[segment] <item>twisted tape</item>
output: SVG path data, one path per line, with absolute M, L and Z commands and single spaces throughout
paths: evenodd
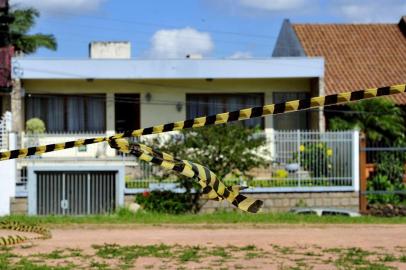
M 51 238 L 51 234 L 49 230 L 43 227 L 39 226 L 35 226 L 24 224 L 18 222 L 12 221 L 4 221 L 0 222 L 0 229 L 7 230 L 12 230 L 22 232 L 29 232 L 38 234 L 39 236 L 31 238 L 25 237 L 26 236 L 14 235 L 4 236 L 0 237 L 0 246 L 6 246 L 18 244 L 29 240 L 42 239 L 46 239 Z
M 110 146 L 122 152 L 134 155 L 141 160 L 163 167 L 164 169 L 173 171 L 181 174 L 187 177 L 197 179 L 201 187 L 204 194 L 207 194 L 208 198 L 214 200 L 226 200 L 241 210 L 248 212 L 255 213 L 259 212 L 262 207 L 263 203 L 262 201 L 248 197 L 240 193 L 241 187 L 237 186 L 228 187 L 221 181 L 217 177 L 209 168 L 196 163 L 185 160 L 176 159 L 171 155 L 151 148 L 145 145 L 137 143 L 130 143 L 125 139 L 114 139 L 109 141 Z

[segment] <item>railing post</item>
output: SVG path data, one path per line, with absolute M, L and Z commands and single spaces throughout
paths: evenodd
M 360 138 L 360 134 L 358 130 L 354 130 L 352 133 L 352 184 L 354 192 L 359 192 L 360 188 Z
M 298 187 L 301 187 L 301 177 L 300 172 L 301 162 L 301 158 L 300 147 L 301 143 L 300 138 L 300 130 L 297 130 L 297 145 L 296 150 L 298 154 L 298 168 L 299 166 L 298 171 Z
M 360 135 L 359 146 L 359 168 L 360 180 L 359 201 L 359 209 L 361 213 L 365 213 L 367 210 L 367 199 L 365 193 L 367 189 L 367 181 L 366 160 L 366 150 L 365 152 L 366 144 L 366 139 L 365 134 L 361 133 Z

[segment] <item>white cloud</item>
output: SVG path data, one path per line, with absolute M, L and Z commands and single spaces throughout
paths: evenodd
M 9 2 L 13 5 L 25 7 L 33 7 L 37 9 L 42 13 L 50 14 L 51 15 L 57 13 L 70 13 L 79 14 L 94 11 L 98 9 L 102 3 L 107 0 L 12 0 Z
M 188 54 L 196 54 L 207 55 L 213 50 L 214 46 L 212 39 L 209 33 L 201 32 L 189 27 L 179 29 L 163 29 L 156 32 L 153 36 L 151 40 L 151 47 L 147 54 L 148 57 L 153 58 L 184 58 Z
M 306 1 L 304 0 L 239 0 L 240 4 L 240 5 L 252 8 L 269 11 L 283 11 L 296 9 L 304 7 L 306 5 Z
M 231 59 L 245 59 L 252 58 L 252 56 L 251 52 L 248 52 L 238 51 L 236 52 L 229 57 Z
M 373 22 L 395 22 L 399 21 L 400 17 L 406 13 L 406 2 L 403 0 L 377 0 L 373 1 L 361 0 L 351 0 L 353 1 L 345 0 L 335 0 L 332 3 L 331 9 L 339 16 L 342 16 L 348 20 L 354 22 L 362 22 L 366 23 Z

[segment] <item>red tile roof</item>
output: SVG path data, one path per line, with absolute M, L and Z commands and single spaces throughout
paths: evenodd
M 325 93 L 329 94 L 372 87 L 378 87 L 406 83 L 406 17 L 405 15 L 399 24 L 294 24 L 293 28 L 297 35 L 302 45 L 307 56 L 321 56 L 325 58 Z M 391 97 L 398 104 L 406 105 L 406 93 Z M 401 29 L 402 27 L 405 27 L 403 35 Z M 405 24 L 401 27 L 401 22 Z

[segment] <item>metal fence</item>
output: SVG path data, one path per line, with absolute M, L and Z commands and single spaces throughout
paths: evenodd
M 250 187 L 245 192 L 293 192 L 316 191 L 357 191 L 359 187 L 359 133 L 355 131 L 327 132 L 308 131 L 272 131 L 263 133 L 267 138 L 267 146 L 269 155 L 265 157 L 270 162 L 266 168 L 255 170 L 255 175 L 253 180 L 227 178 L 222 180 L 228 185 L 238 184 Z M 126 188 L 129 193 L 141 192 L 160 182 L 153 176 L 154 172 L 149 165 L 138 168 L 145 170 L 139 173 L 137 177 L 126 180 Z M 170 185 L 175 181 L 167 179 L 162 183 Z
M 11 113 L 6 111 L 0 119 L 0 149 L 9 149 L 8 142 L 8 136 L 9 132 L 11 129 Z

